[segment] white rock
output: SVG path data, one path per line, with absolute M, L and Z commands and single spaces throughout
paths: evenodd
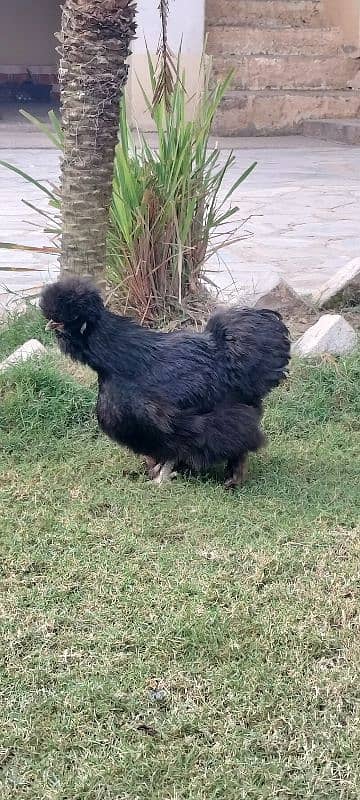
M 356 304 L 360 302 L 360 257 L 357 257 L 346 264 L 333 275 L 319 290 L 314 297 L 315 304 L 321 308 L 326 308 L 330 309 L 346 305 L 350 300 L 352 304 Z
M 336 355 L 342 355 L 350 352 L 355 348 L 357 341 L 357 334 L 350 324 L 340 315 L 327 314 L 321 317 L 315 324 L 308 329 L 298 341 L 294 344 L 292 349 L 293 353 L 303 356 L 309 356 L 328 353 Z
M 46 349 L 37 339 L 31 339 L 18 348 L 7 358 L 0 364 L 0 372 L 5 370 L 14 365 L 20 362 L 24 362 L 30 358 L 37 356 L 41 356 L 46 354 Z

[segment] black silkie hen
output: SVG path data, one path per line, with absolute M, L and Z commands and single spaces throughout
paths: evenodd
M 54 330 L 61 350 L 73 359 L 89 366 L 98 374 L 99 391 L 97 409 L 99 425 L 109 437 L 144 456 L 156 482 L 163 483 L 179 465 L 201 470 L 226 461 L 228 474 L 226 484 L 228 488 L 241 484 L 244 478 L 248 452 L 258 450 L 265 441 L 260 426 L 263 398 L 284 379 L 290 356 L 290 346 L 288 332 L 280 317 L 272 311 L 234 308 L 219 311 L 213 315 L 202 333 L 183 331 L 164 333 L 143 328 L 129 318 L 116 315 L 107 310 L 97 289 L 84 278 L 67 278 L 45 288 L 41 297 L 40 306 L 50 328 Z

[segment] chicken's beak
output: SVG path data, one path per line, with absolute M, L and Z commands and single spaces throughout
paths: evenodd
M 64 324 L 62 323 L 58 323 L 52 320 L 50 320 L 47 324 L 45 328 L 46 331 L 54 330 L 55 331 L 63 331 L 64 329 Z

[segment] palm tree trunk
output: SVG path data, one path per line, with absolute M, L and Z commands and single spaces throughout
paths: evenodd
M 62 163 L 62 243 L 61 266 L 62 271 L 99 277 L 104 273 L 106 262 L 106 245 L 109 206 L 111 198 L 114 156 L 119 120 L 119 102 L 128 74 L 127 60 L 135 31 L 136 0 L 65 0 L 62 15 L 62 29 L 60 35 L 60 74 L 61 108 L 64 137 L 64 151 Z

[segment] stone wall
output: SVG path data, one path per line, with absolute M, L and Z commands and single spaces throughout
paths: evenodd
M 344 44 L 360 48 L 360 0 L 324 0 L 324 8 L 325 14 L 330 24 L 338 26 L 342 29 L 344 37 Z

